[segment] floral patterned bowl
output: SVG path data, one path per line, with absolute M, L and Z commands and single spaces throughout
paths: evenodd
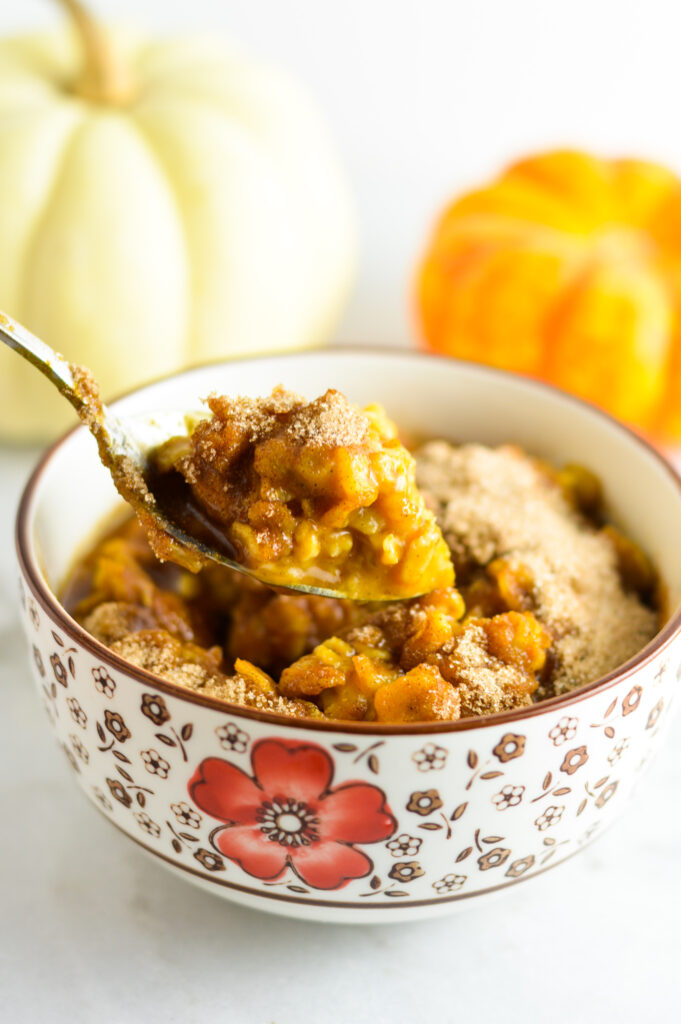
M 93 804 L 120 830 L 176 873 L 228 899 L 275 913 L 334 922 L 370 922 L 414 919 L 448 912 L 486 894 L 534 877 L 580 850 L 622 810 L 649 759 L 662 740 L 681 672 L 681 613 L 676 610 L 656 638 L 627 665 L 575 693 L 516 712 L 448 724 L 388 726 L 295 721 L 224 704 L 184 690 L 125 663 L 84 632 L 61 607 L 55 593 L 74 558 L 117 500 L 88 433 L 79 427 L 48 451 L 28 484 L 20 506 L 17 535 L 23 617 L 37 690 L 78 782 Z M 249 360 L 198 369 L 142 389 L 116 404 L 125 413 L 186 408 L 211 390 L 261 394 L 280 382 L 311 397 L 333 384 L 357 402 L 381 401 L 408 433 L 490 443 L 513 441 L 556 462 L 581 461 L 599 473 L 618 523 L 644 545 L 663 572 L 673 610 L 681 594 L 681 482 L 653 450 L 606 416 L 546 386 L 499 372 L 429 356 L 354 350 Z

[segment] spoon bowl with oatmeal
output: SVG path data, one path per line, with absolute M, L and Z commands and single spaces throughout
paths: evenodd
M 312 403 L 279 387 L 267 398 L 232 398 L 212 394 L 207 400 L 211 415 L 186 414 L 187 433 L 150 445 L 148 428 L 156 426 L 154 415 L 133 424 L 115 417 L 102 401 L 96 381 L 88 369 L 70 363 L 8 316 L 0 312 L 0 339 L 44 374 L 73 407 L 96 439 L 101 461 L 107 467 L 118 490 L 135 511 L 157 557 L 196 571 L 212 561 L 243 572 L 266 584 L 307 593 L 366 601 L 380 601 L 414 597 L 454 583 L 449 551 L 432 512 L 427 509 L 416 486 L 414 460 L 398 439 L 396 430 L 379 407 L 361 410 L 332 388 Z

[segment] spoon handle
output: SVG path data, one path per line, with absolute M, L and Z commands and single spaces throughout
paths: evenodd
M 112 466 L 112 459 L 123 456 L 139 457 L 136 447 L 119 421 L 100 400 L 98 394 L 89 393 L 74 371 L 81 368 L 72 366 L 66 359 L 12 318 L 0 310 L 0 341 L 15 351 L 46 376 L 49 380 L 70 403 L 96 439 L 102 460 L 106 466 Z
M 77 387 L 70 364 L 66 359 L 5 313 L 0 310 L 0 340 L 19 354 L 39 370 L 57 387 L 60 392 L 74 407 L 79 414 L 84 404 L 84 398 Z

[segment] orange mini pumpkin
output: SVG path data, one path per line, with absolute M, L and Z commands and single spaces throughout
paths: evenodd
M 681 438 L 681 180 L 661 166 L 636 160 L 603 160 L 581 152 L 561 151 L 535 156 L 515 164 L 490 185 L 462 196 L 446 209 L 437 224 L 418 273 L 417 300 L 426 345 L 436 351 L 542 377 L 603 406 L 621 418 L 655 433 Z

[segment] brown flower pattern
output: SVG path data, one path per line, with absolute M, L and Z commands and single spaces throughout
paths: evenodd
M 80 766 L 73 752 L 66 744 L 62 744 L 62 748 L 71 766 L 76 773 L 80 773 Z
M 417 861 L 404 861 L 393 864 L 389 872 L 389 877 L 403 883 L 408 883 L 419 877 L 423 876 L 425 872 Z
M 678 672 L 675 659 L 661 668 L 658 660 L 613 691 L 566 706 L 579 711 L 579 717 L 548 709 L 531 722 L 509 721 L 503 734 L 498 726 L 476 733 L 472 750 L 445 734 L 426 736 L 400 750 L 400 770 L 407 780 L 396 798 L 391 785 L 384 785 L 396 819 L 395 835 L 386 834 L 375 848 L 363 890 L 347 894 L 352 899 L 361 894 L 371 904 L 418 901 L 481 891 L 533 874 L 547 863 L 556 864 L 589 840 L 596 826 L 606 827 L 614 809 L 606 807 L 622 788 L 622 801 L 629 795 L 631 777 L 653 754 Z M 163 844 L 165 854 L 207 874 L 229 871 L 228 881 L 243 882 L 240 872 L 212 846 L 210 821 L 194 805 L 186 787 L 198 748 L 207 738 L 215 756 L 222 749 L 233 755 L 235 773 L 248 771 L 245 761 L 265 728 L 226 709 L 209 719 L 202 707 L 187 725 L 170 697 L 139 688 L 128 705 L 123 674 L 95 662 L 71 657 L 70 638 L 44 615 L 37 635 L 30 626 L 30 602 L 25 610 L 34 675 L 65 754 L 92 801 L 142 839 L 140 832 Z M 342 735 L 330 754 L 348 788 L 372 772 L 382 784 L 393 764 L 390 738 L 374 737 L 370 740 Z M 298 900 L 314 896 L 288 878 L 270 882 L 285 899 L 287 886 Z M 460 756 L 470 769 L 451 791 L 448 768 Z M 507 812 L 501 829 L 495 810 Z M 168 782 L 156 785 L 149 776 Z M 440 770 L 442 776 L 421 774 Z M 536 838 L 528 842 L 528 828 Z
M 193 809 L 190 805 L 185 802 L 180 802 L 169 805 L 171 810 L 175 816 L 179 824 L 185 826 L 193 828 L 199 828 L 202 818 L 199 812 Z
M 439 793 L 436 789 L 431 789 L 426 791 L 416 791 L 412 793 L 406 807 L 408 811 L 412 812 L 424 817 L 429 815 L 443 806 Z
M 223 858 L 219 855 L 213 852 L 203 848 L 199 848 L 193 853 L 194 858 L 207 870 L 212 872 L 225 870 L 225 866 Z
M 50 657 L 50 663 L 53 670 L 54 676 L 57 682 L 64 687 L 68 687 L 68 679 L 67 672 L 58 654 L 55 652 Z
M 38 672 L 41 678 L 44 678 L 46 673 L 43 660 L 42 655 L 40 651 L 36 645 L 32 647 L 34 662 Z
M 66 703 L 72 718 L 81 728 L 85 729 L 87 722 L 87 715 L 76 698 L 67 698 Z
M 391 853 L 393 857 L 416 856 L 421 848 L 422 842 L 422 838 L 414 837 L 404 833 L 395 837 L 386 843 L 386 847 Z
M 438 895 L 442 895 L 458 891 L 462 888 L 466 881 L 468 876 L 449 873 L 431 885 Z
M 166 779 L 170 771 L 170 763 L 165 759 L 154 749 L 141 751 L 140 755 L 144 763 L 145 768 L 148 772 L 157 776 L 162 779 Z
M 573 774 L 588 761 L 589 757 L 586 746 L 582 745 L 567 752 L 560 767 L 560 771 L 569 775 Z
M 129 739 L 131 734 L 120 714 L 107 709 L 104 711 L 105 725 L 107 730 L 113 735 L 115 739 L 122 743 Z
M 420 771 L 441 770 L 445 765 L 447 760 L 448 754 L 447 750 L 433 743 L 426 743 L 423 748 L 412 755 L 412 759 Z
M 527 855 L 529 856 L 515 860 L 510 864 L 505 873 L 505 876 L 511 878 L 516 878 L 520 877 L 533 867 L 535 863 L 535 855 Z
M 497 757 L 500 762 L 505 763 L 522 756 L 525 750 L 526 736 L 510 733 L 510 732 L 503 735 L 501 739 L 493 749 L 493 754 Z
M 39 631 L 40 625 L 40 618 L 36 604 L 31 600 L 29 607 L 29 615 L 32 623 L 35 629 Z
M 642 695 L 642 687 L 636 684 L 622 701 L 622 715 L 627 716 L 637 709 L 640 703 Z
M 120 781 L 115 779 L 107 778 L 106 781 L 112 796 L 119 802 L 126 807 L 130 807 L 132 803 L 132 799 L 127 791 Z
M 646 730 L 652 729 L 657 723 L 664 707 L 664 699 L 660 699 L 657 703 L 651 710 L 648 716 L 646 726 Z
M 53 728 L 54 728 L 56 723 L 57 715 L 55 711 L 54 706 L 51 700 L 48 699 L 43 702 L 43 707 Z
M 577 718 L 565 716 L 559 720 L 557 724 L 549 731 L 548 735 L 555 746 L 559 746 L 573 739 L 577 733 L 578 722 Z
M 162 697 L 146 693 L 142 695 L 141 708 L 142 713 L 156 725 L 160 726 L 169 720 L 171 716 Z
M 109 812 L 113 811 L 113 806 L 109 800 L 99 787 L 95 786 L 92 789 L 93 794 L 100 805 L 103 809 Z
M 109 698 L 113 696 L 117 685 L 110 675 L 108 671 L 104 666 L 92 668 L 92 674 L 95 686 L 98 692 Z
M 618 787 L 618 781 L 613 781 L 602 790 L 595 802 L 595 806 L 600 809 L 604 807 L 614 795 Z
M 624 738 L 622 741 L 614 746 L 607 759 L 609 764 L 612 766 L 619 761 L 629 746 L 629 738 Z
M 492 802 L 498 810 L 502 811 L 519 804 L 522 800 L 523 795 L 525 791 L 525 787 L 521 785 L 519 786 L 506 785 L 496 794 L 491 798 Z
M 505 863 L 511 854 L 511 850 L 499 847 L 496 847 L 481 855 L 478 859 L 479 870 L 483 871 L 498 867 Z
M 247 749 L 250 737 L 246 732 L 242 730 L 234 723 L 230 722 L 215 729 L 216 734 L 222 747 L 227 750 L 237 753 L 244 753 Z
M 77 735 L 71 734 L 69 738 L 73 751 L 83 761 L 84 765 L 89 763 L 89 753 Z
M 561 819 L 565 809 L 564 805 L 557 806 L 555 805 L 549 805 L 544 811 L 534 822 L 539 831 L 544 831 L 558 823 Z
M 142 830 L 156 839 L 160 836 L 161 830 L 159 826 L 154 822 L 146 812 L 135 812 L 133 815 Z

